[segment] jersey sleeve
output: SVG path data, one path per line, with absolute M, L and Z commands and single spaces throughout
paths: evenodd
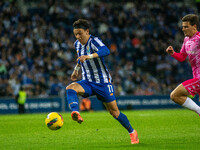
M 96 52 L 97 53 L 99 57 L 104 57 L 110 54 L 110 51 L 107 46 L 104 45 L 104 44 L 99 38 L 95 37 L 92 41 L 91 46 L 95 53 Z
M 177 60 L 181 62 L 185 60 L 187 58 L 187 54 L 182 53 L 178 53 L 174 52 L 175 53 L 171 56 L 173 57 Z

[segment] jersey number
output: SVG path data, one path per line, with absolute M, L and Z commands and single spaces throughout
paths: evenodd
M 108 89 L 109 89 L 109 93 L 113 93 L 114 92 L 113 87 L 112 85 L 107 85 Z

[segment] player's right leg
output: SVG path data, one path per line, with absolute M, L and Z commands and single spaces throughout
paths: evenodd
M 71 110 L 72 111 L 71 116 L 73 120 L 79 122 L 77 123 L 82 123 L 83 121 L 82 117 L 80 116 L 79 109 L 78 98 L 77 94 L 81 95 L 85 93 L 85 91 L 81 85 L 75 82 L 71 84 L 66 87 L 66 94 L 67 100 L 69 107 Z
M 170 97 L 174 102 L 178 104 L 195 112 L 200 115 L 200 107 L 188 96 L 190 95 L 194 96 L 194 94 L 197 94 L 193 92 L 199 92 L 195 90 L 197 89 L 193 89 L 194 87 L 198 87 L 196 86 L 192 86 L 193 82 L 195 84 L 197 83 L 192 81 L 195 79 L 191 79 L 189 80 L 188 80 L 184 82 L 175 88 L 170 95 Z M 187 88 L 187 86 L 190 86 L 190 88 Z

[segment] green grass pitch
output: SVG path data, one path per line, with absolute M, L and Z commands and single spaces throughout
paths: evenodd
M 48 113 L 36 114 L 14 115 L 1 115 L 0 134 L 0 150 L 74 150 L 94 150 L 98 149 L 127 150 L 133 149 L 138 150 L 145 150 L 143 149 L 152 150 L 159 150 L 163 149 L 176 150 L 180 149 L 181 150 L 200 150 L 200 117 L 194 112 L 184 109 L 171 109 L 167 110 L 153 110 L 121 111 L 126 114 L 134 128 L 138 131 L 140 142 L 138 145 L 131 145 L 128 133 L 108 112 L 87 112 L 81 113 L 84 121 L 81 125 L 71 120 L 70 113 L 61 113 L 64 119 L 64 124 L 62 128 L 56 131 L 52 131 L 47 128 L 44 121 Z

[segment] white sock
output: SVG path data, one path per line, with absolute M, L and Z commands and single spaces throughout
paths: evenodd
M 200 115 L 200 107 L 190 98 L 188 96 L 186 100 L 182 106 L 187 108 L 193 111 L 194 111 Z

